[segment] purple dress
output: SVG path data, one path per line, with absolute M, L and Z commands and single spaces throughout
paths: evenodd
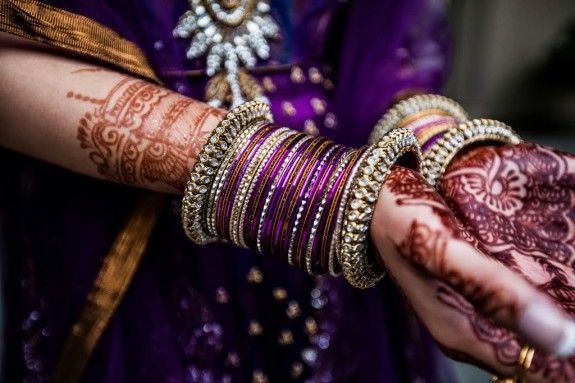
M 279 261 L 224 245 L 195 246 L 186 238 L 180 225 L 178 197 L 173 199 L 161 217 L 130 288 L 106 330 L 85 373 L 84 382 L 266 382 L 420 382 L 449 382 L 453 380 L 436 348 L 389 280 L 365 292 L 351 287 L 342 278 L 314 277 Z M 371 128 L 399 93 L 414 90 L 438 92 L 446 77 L 448 37 L 441 0 L 361 0 L 345 1 L 272 0 L 272 12 L 283 31 L 284 39 L 272 46 L 272 59 L 256 72 L 264 85 L 278 123 L 354 146 L 364 145 Z M 4 381 L 47 382 L 66 337 L 84 303 L 102 261 L 131 209 L 138 190 L 85 177 L 3 150 L 0 154 L 3 182 L 0 192 L 1 253 L 4 273 L 5 326 Z M 190 76 L 188 70 L 201 68 L 202 62 L 189 62 L 185 57 L 186 43 L 172 38 L 172 30 L 188 3 L 184 0 L 139 0 L 107 1 L 53 0 L 50 5 L 90 17 L 137 44 L 145 52 L 158 75 L 170 89 L 202 100 L 205 78 Z

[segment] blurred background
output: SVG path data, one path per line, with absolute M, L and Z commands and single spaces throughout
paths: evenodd
M 450 19 L 454 40 L 454 52 L 452 73 L 445 93 L 462 104 L 473 118 L 494 118 L 508 123 L 527 141 L 552 146 L 571 153 L 575 153 L 575 0 L 449 0 Z M 490 375 L 466 364 L 454 363 L 461 383 L 490 383 Z
M 472 117 L 487 117 L 501 120 L 511 125 L 527 140 L 551 145 L 575 153 L 575 0 L 449 0 L 449 7 L 454 40 L 453 72 L 446 90 L 447 94 L 463 104 Z

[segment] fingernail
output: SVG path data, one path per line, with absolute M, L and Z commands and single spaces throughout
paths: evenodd
M 569 356 L 575 353 L 575 323 L 567 319 L 555 305 L 545 302 L 537 302 L 528 306 L 524 313 L 520 322 L 520 327 L 527 340 L 535 346 L 543 349 L 544 351 L 562 356 Z
M 575 354 L 575 322 L 569 322 L 564 328 L 564 332 L 559 344 L 556 348 L 555 354 L 559 356 L 566 357 Z

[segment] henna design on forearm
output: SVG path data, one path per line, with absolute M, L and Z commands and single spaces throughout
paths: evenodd
M 146 187 L 159 184 L 167 186 L 175 191 L 182 191 L 189 175 L 192 166 L 201 148 L 207 139 L 211 131 L 224 116 L 224 111 L 212 108 L 200 102 L 184 97 L 159 86 L 138 79 L 124 78 L 116 84 L 103 100 L 70 91 L 66 94 L 68 98 L 96 105 L 95 109 L 87 113 L 80 119 L 77 136 L 82 148 L 89 150 L 89 158 L 97 167 L 97 171 L 103 176 L 114 181 L 135 186 Z

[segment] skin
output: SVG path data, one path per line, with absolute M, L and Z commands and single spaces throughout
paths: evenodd
M 441 193 L 458 218 L 478 241 L 477 245 L 494 258 L 519 274 L 553 299 L 555 304 L 561 307 L 571 315 L 575 315 L 574 263 L 575 257 L 575 214 L 574 210 L 575 190 L 575 156 L 552 149 L 530 144 L 499 147 L 481 147 L 463 154 L 452 164 L 442 182 Z M 573 358 L 566 360 L 555 358 L 546 359 L 537 354 L 531 372 L 539 374 L 549 381 L 573 381 Z M 520 340 L 511 332 L 503 332 L 492 337 L 492 332 L 483 333 L 477 332 L 479 339 L 491 345 L 500 362 L 509 364 L 513 362 Z M 470 317 L 484 328 L 493 328 L 491 324 L 476 315 Z
M 542 300 L 542 292 L 534 290 L 525 277 L 477 249 L 485 247 L 482 242 L 470 234 L 445 203 L 441 196 L 423 182 L 419 175 L 407 169 L 397 168 L 386 181 L 380 195 L 371 228 L 372 237 L 383 264 L 416 313 L 425 324 L 445 353 L 453 358 L 477 365 L 495 373 L 505 376 L 511 375 L 515 368 L 520 350 L 528 338 L 531 345 L 538 344 L 531 333 L 523 333 L 518 323 L 526 307 Z M 539 343 L 529 382 L 571 382 L 575 377 L 575 358 L 566 359 L 545 355 L 545 345 Z M 527 268 L 523 275 L 531 275 Z
M 212 131 L 225 114 L 223 110 L 210 107 L 204 103 L 184 97 L 162 87 L 87 63 L 45 46 L 3 33 L 0 38 L 1 95 L 0 120 L 3 124 L 0 134 L 0 145 L 5 147 L 86 175 L 161 192 L 179 194 L 183 189 L 199 151 Z
M 166 89 L 86 62 L 50 48 L 0 33 L 0 146 L 97 178 L 162 192 L 181 194 L 198 152 L 225 112 L 179 95 Z M 522 314 L 529 303 L 537 302 L 550 304 L 551 300 L 506 266 L 490 258 L 478 250 L 478 241 L 465 231 L 442 199 L 415 172 L 396 167 L 382 189 L 373 218 L 371 234 L 382 264 L 386 267 L 413 307 L 438 341 L 450 355 L 464 357 L 479 365 L 504 373 L 512 371 L 512 364 L 498 357 L 492 343 L 477 336 L 474 314 L 489 319 L 495 332 L 515 331 L 518 335 L 530 336 L 520 325 Z M 557 328 L 532 340 L 534 345 L 545 349 L 561 335 Z M 549 313 L 566 321 L 567 314 L 553 308 Z

